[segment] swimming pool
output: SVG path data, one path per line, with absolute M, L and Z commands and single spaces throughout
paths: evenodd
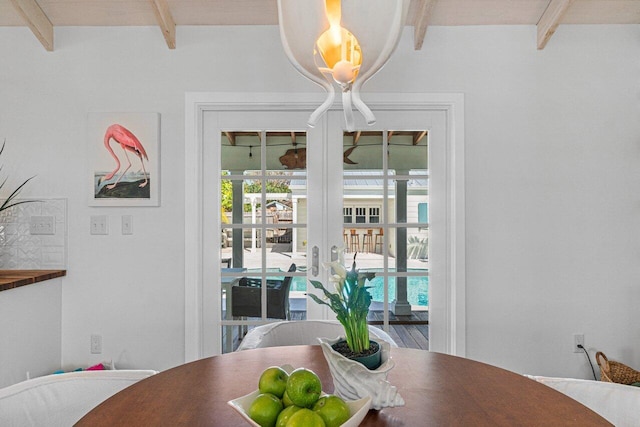
M 407 277 L 407 292 L 408 300 L 411 305 L 422 306 L 428 306 L 428 290 L 429 276 L 422 277 Z M 372 295 L 373 301 L 380 302 L 384 301 L 384 277 L 376 277 L 367 284 L 372 287 L 368 290 Z M 292 291 L 306 292 L 306 278 L 302 277 L 294 277 L 292 283 Z M 389 277 L 389 302 L 395 300 L 395 285 L 396 277 Z

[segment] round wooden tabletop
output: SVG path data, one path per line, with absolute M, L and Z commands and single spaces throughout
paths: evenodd
M 611 426 L 607 421 L 581 404 L 550 388 L 518 374 L 489 365 L 463 358 L 420 350 L 393 348 L 390 355 L 396 362 L 387 379 L 397 387 L 406 404 L 402 407 L 388 408 L 378 411 L 370 410 L 361 426 L 576 426 Z M 329 370 L 320 347 L 316 346 L 273 347 L 236 352 L 208 358 L 185 364 L 145 379 L 123 390 L 96 407 L 78 422 L 76 426 L 247 426 L 246 421 L 226 403 L 231 400 L 256 390 L 259 376 L 264 369 L 270 366 L 288 364 L 313 370 L 320 376 L 325 393 L 333 392 L 333 385 Z

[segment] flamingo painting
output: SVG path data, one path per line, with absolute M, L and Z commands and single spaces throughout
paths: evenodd
M 114 152 L 110 145 L 111 139 L 115 140 L 123 150 L 128 162 L 126 169 L 121 173 L 115 183 L 106 186 L 107 189 L 112 189 L 116 186 L 131 167 L 131 162 L 128 153 L 132 151 L 140 160 L 144 174 L 144 182 L 139 185 L 140 189 L 148 184 L 148 178 L 146 169 L 144 163 L 144 159 L 148 160 L 147 154 L 142 144 L 134 134 L 123 126 L 119 124 L 112 124 L 107 129 L 104 136 L 104 145 L 107 150 L 116 161 L 116 165 L 115 169 L 104 177 L 104 180 L 110 180 L 117 174 L 121 167 L 121 163 L 118 157 Z

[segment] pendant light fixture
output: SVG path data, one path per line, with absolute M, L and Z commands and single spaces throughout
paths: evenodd
M 370 126 L 376 122 L 374 115 L 360 97 L 360 87 L 387 62 L 397 45 L 404 26 L 410 0 L 278 0 L 279 23 L 281 39 L 286 55 L 297 70 L 304 76 L 325 89 L 328 95 L 324 102 L 312 113 L 308 121 L 309 127 L 314 127 L 320 117 L 334 102 L 336 84 L 342 92 L 342 100 L 347 130 L 352 131 L 354 126 L 353 106 L 360 112 Z

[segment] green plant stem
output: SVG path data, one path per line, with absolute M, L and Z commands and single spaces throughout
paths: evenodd
M 360 274 L 355 267 L 355 256 L 352 268 L 341 281 L 335 294 L 330 292 L 319 282 L 312 280 L 310 282 L 314 288 L 322 291 L 325 299 L 321 299 L 313 294 L 308 294 L 316 303 L 327 305 L 336 315 L 337 320 L 342 324 L 345 332 L 345 339 L 349 348 L 353 353 L 360 354 L 368 350 L 370 346 L 369 333 L 367 318 L 371 301 L 371 296 L 365 283 L 376 275 L 371 272 Z
M 342 322 L 345 332 L 347 344 L 354 353 L 361 353 L 365 351 L 369 348 L 369 333 L 368 326 L 366 322 L 366 317 L 358 313 L 358 315 L 349 316 Z

